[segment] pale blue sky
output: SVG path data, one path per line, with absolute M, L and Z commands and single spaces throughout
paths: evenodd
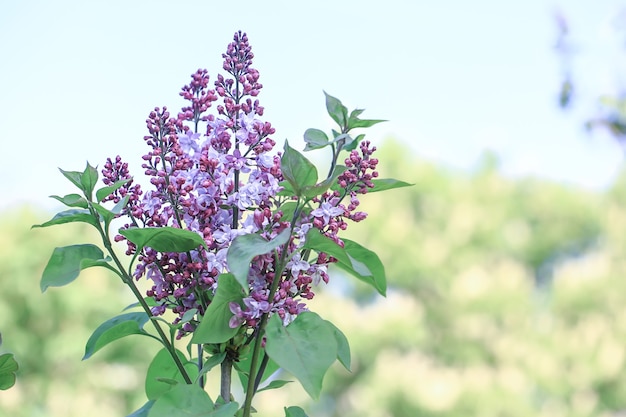
M 513 175 L 533 174 L 594 188 L 609 184 L 623 162 L 619 147 L 604 136 L 587 136 L 581 129 L 583 115 L 593 110 L 593 94 L 613 88 L 620 56 L 611 20 L 620 10 L 620 1 L 561 1 L 561 7 L 569 16 L 581 51 L 576 61 L 582 95 L 579 107 L 566 115 L 555 106 L 561 73 L 552 47 L 557 36 L 552 14 L 559 3 L 536 0 L 522 2 L 490 0 L 458 1 L 262 1 L 96 1 L 4 0 L 0 2 L 0 136 L 4 151 L 0 172 L 0 210 L 26 201 L 53 206 L 47 195 L 73 192 L 56 168 L 83 169 L 85 160 L 101 165 L 107 156 L 121 154 L 137 169 L 145 148 L 142 139 L 147 113 L 155 106 L 179 107 L 178 90 L 198 67 L 207 68 L 213 79 L 221 67 L 221 54 L 238 28 L 248 33 L 256 57 L 255 62 L 265 88 L 259 97 L 266 110 L 265 118 L 276 127 L 279 144 L 285 138 L 300 148 L 303 130 L 310 127 L 329 128 L 322 89 L 342 99 L 349 107 L 366 107 L 366 116 L 391 120 L 372 129 L 369 137 L 377 142 L 392 135 L 405 143 L 419 156 L 435 159 L 457 169 L 472 169 L 484 148 L 494 149 L 503 157 L 503 171 Z

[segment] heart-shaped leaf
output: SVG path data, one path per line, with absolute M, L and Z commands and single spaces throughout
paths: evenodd
M 309 395 L 315 399 L 319 398 L 322 386 L 323 377 L 330 366 L 337 358 L 337 342 L 333 331 L 326 322 L 313 312 L 303 312 L 285 328 L 277 313 L 271 317 L 266 328 L 266 352 L 279 366 L 294 375 L 300 382 Z
M 200 323 L 194 332 L 192 339 L 192 343 L 224 343 L 237 334 L 239 328 L 231 328 L 228 323 L 234 314 L 230 311 L 229 303 L 234 302 L 240 305 L 244 295 L 242 287 L 231 273 L 225 273 L 218 276 L 218 286 L 214 298 L 205 313 Z

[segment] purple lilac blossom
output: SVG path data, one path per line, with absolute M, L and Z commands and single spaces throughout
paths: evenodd
M 152 188 L 144 194 L 138 185 L 132 185 L 127 165 L 118 157 L 105 163 L 103 174 L 107 186 L 122 179 L 130 181 L 106 199 L 118 202 L 127 195 L 130 201 L 122 213 L 130 220 L 122 227 L 177 227 L 197 232 L 205 241 L 209 250 L 201 248 L 184 253 L 158 252 L 149 247 L 141 249 L 133 276 L 137 279 L 144 277 L 153 283 L 147 294 L 157 302 L 151 313 L 157 317 L 169 310 L 177 315 L 173 323 L 178 323 L 188 310 L 197 309 L 197 317 L 179 328 L 178 338 L 192 332 L 207 308 L 219 284 L 220 273 L 228 272 L 226 257 L 229 246 L 238 235 L 257 233 L 269 240 L 293 224 L 293 240 L 278 251 L 287 250 L 291 256 L 281 277 L 275 277 L 276 258 L 270 254 L 257 256 L 252 261 L 248 279 L 250 293 L 238 303 L 230 303 L 229 308 L 233 315 L 229 323 L 231 327 L 245 326 L 254 330 L 263 314 L 278 314 L 286 325 L 307 308 L 304 301 L 314 298 L 311 283 L 328 282 L 328 264 L 336 261 L 322 252 L 313 260 L 303 259 L 301 253 L 306 234 L 313 226 L 342 246 L 337 233 L 347 227 L 345 219 L 361 221 L 366 214 L 355 211 L 359 203 L 357 196 L 372 187 L 377 160 L 370 158 L 374 148 L 363 142 L 358 152 L 353 150 L 345 161 L 347 169 L 339 178 L 340 190 L 327 192 L 311 201 L 317 207 L 309 209 L 298 219 L 283 219 L 281 208 L 286 199 L 277 196 L 283 179 L 280 167 L 280 156 L 272 153 L 275 143 L 271 137 L 275 132 L 271 124 L 260 119 L 264 111 L 257 98 L 262 86 L 259 82 L 259 72 L 252 67 L 253 55 L 246 34 L 237 32 L 223 55 L 225 75 L 219 74 L 211 90 L 207 70 L 199 70 L 192 74 L 190 84 L 183 87 L 180 94 L 187 103 L 175 117 L 165 107 L 153 109 L 146 121 L 148 132 L 144 139 L 150 150 L 142 157 L 144 173 L 149 177 Z M 279 279 L 278 288 L 271 301 L 269 289 L 274 279 Z M 128 240 L 127 255 L 136 254 L 137 248 Z M 216 113 L 208 113 L 217 100 Z M 341 203 L 346 197 L 351 201 L 347 206 Z M 126 240 L 120 234 L 115 241 Z

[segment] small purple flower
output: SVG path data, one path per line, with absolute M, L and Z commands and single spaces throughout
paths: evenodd
M 200 133 L 193 133 L 190 129 L 185 133 L 178 135 L 178 140 L 181 148 L 184 153 L 192 159 L 198 159 L 200 150 L 199 145 L 199 139 L 201 135 Z
M 247 165 L 248 161 L 244 156 L 243 158 L 239 149 L 235 149 L 232 155 L 226 155 L 225 159 L 226 159 L 227 163 L 226 165 L 228 168 L 243 172 L 244 173 L 250 172 L 250 168 Z
M 329 224 L 331 218 L 338 216 L 344 213 L 344 210 L 338 207 L 333 206 L 327 201 L 321 203 L 320 207 L 312 211 L 311 215 L 318 218 L 323 218 L 325 225 Z

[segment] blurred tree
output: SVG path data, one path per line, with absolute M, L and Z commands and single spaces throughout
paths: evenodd
M 86 363 L 81 363 L 85 344 L 91 333 L 99 324 L 115 315 L 131 301 L 116 277 L 101 270 L 91 269 L 84 271 L 76 282 L 66 288 L 50 288 L 42 295 L 39 286 L 39 278 L 54 247 L 77 243 L 77 238 L 89 242 L 97 242 L 97 236 L 86 226 L 74 225 L 54 230 L 29 229 L 31 225 L 46 220 L 42 213 L 36 214 L 27 208 L 0 215 L 0 328 L 4 337 L 4 348 L 14 353 L 20 364 L 17 385 L 0 395 L 0 416 L 28 417 L 37 416 L 121 416 L 143 404 L 143 375 L 152 351 L 158 350 L 148 344 L 134 345 L 132 337 L 104 349 Z
M 621 81 L 613 85 L 613 91 L 605 92 L 595 91 L 593 99 L 598 103 L 594 114 L 587 115 L 585 125 L 588 130 L 604 129 L 618 141 L 623 147 L 626 143 L 626 87 Z M 589 99 L 576 93 L 581 88 L 577 85 L 582 83 L 580 79 L 575 82 L 573 75 L 575 67 L 573 58 L 578 51 L 573 40 L 569 22 L 564 12 L 559 10 L 554 14 L 557 31 L 557 38 L 555 49 L 561 64 L 562 79 L 558 97 L 559 106 L 563 109 L 568 109 L 575 105 L 576 101 Z M 617 8 L 615 14 L 609 23 L 616 42 L 615 48 L 617 53 L 623 54 L 624 39 L 617 39 L 626 35 L 626 8 L 621 5 L 621 10 Z M 621 70 L 615 67 L 615 73 Z M 617 76 L 618 80 L 623 78 Z
M 259 395 L 258 417 L 281 416 L 284 404 L 306 406 L 311 417 L 420 416 L 609 417 L 626 408 L 626 352 L 623 342 L 626 336 L 626 236 L 620 231 L 626 229 L 626 173 L 607 193 L 593 193 L 534 179 L 508 180 L 498 172 L 497 158 L 487 154 L 472 175 L 462 175 L 411 156 L 403 145 L 390 140 L 380 148 L 381 177 L 403 177 L 416 186 L 384 196 L 372 193 L 361 203 L 370 215 L 366 223 L 350 226 L 351 235 L 379 254 L 386 266 L 389 282 L 388 299 L 376 300 L 366 286 L 334 270 L 328 288 L 320 289 L 313 308 L 338 325 L 350 340 L 353 357 L 352 373 L 335 366 L 325 380 L 325 393 L 319 403 L 310 403 L 300 386 L 290 383 L 286 392 L 268 391 Z M 38 281 L 52 247 L 74 243 L 77 238 L 97 242 L 85 229 L 29 230 L 30 225 L 46 219 L 26 209 L 0 215 L 0 326 L 6 349 L 14 352 L 21 365 L 17 386 L 0 394 L 0 416 L 123 416 L 143 403 L 143 380 L 147 362 L 157 347 L 132 337 L 106 348 L 82 364 L 83 345 L 96 326 L 132 302 L 114 277 L 96 269 L 86 271 L 70 286 L 40 293 Z M 549 274 L 548 286 L 543 285 L 541 274 Z

